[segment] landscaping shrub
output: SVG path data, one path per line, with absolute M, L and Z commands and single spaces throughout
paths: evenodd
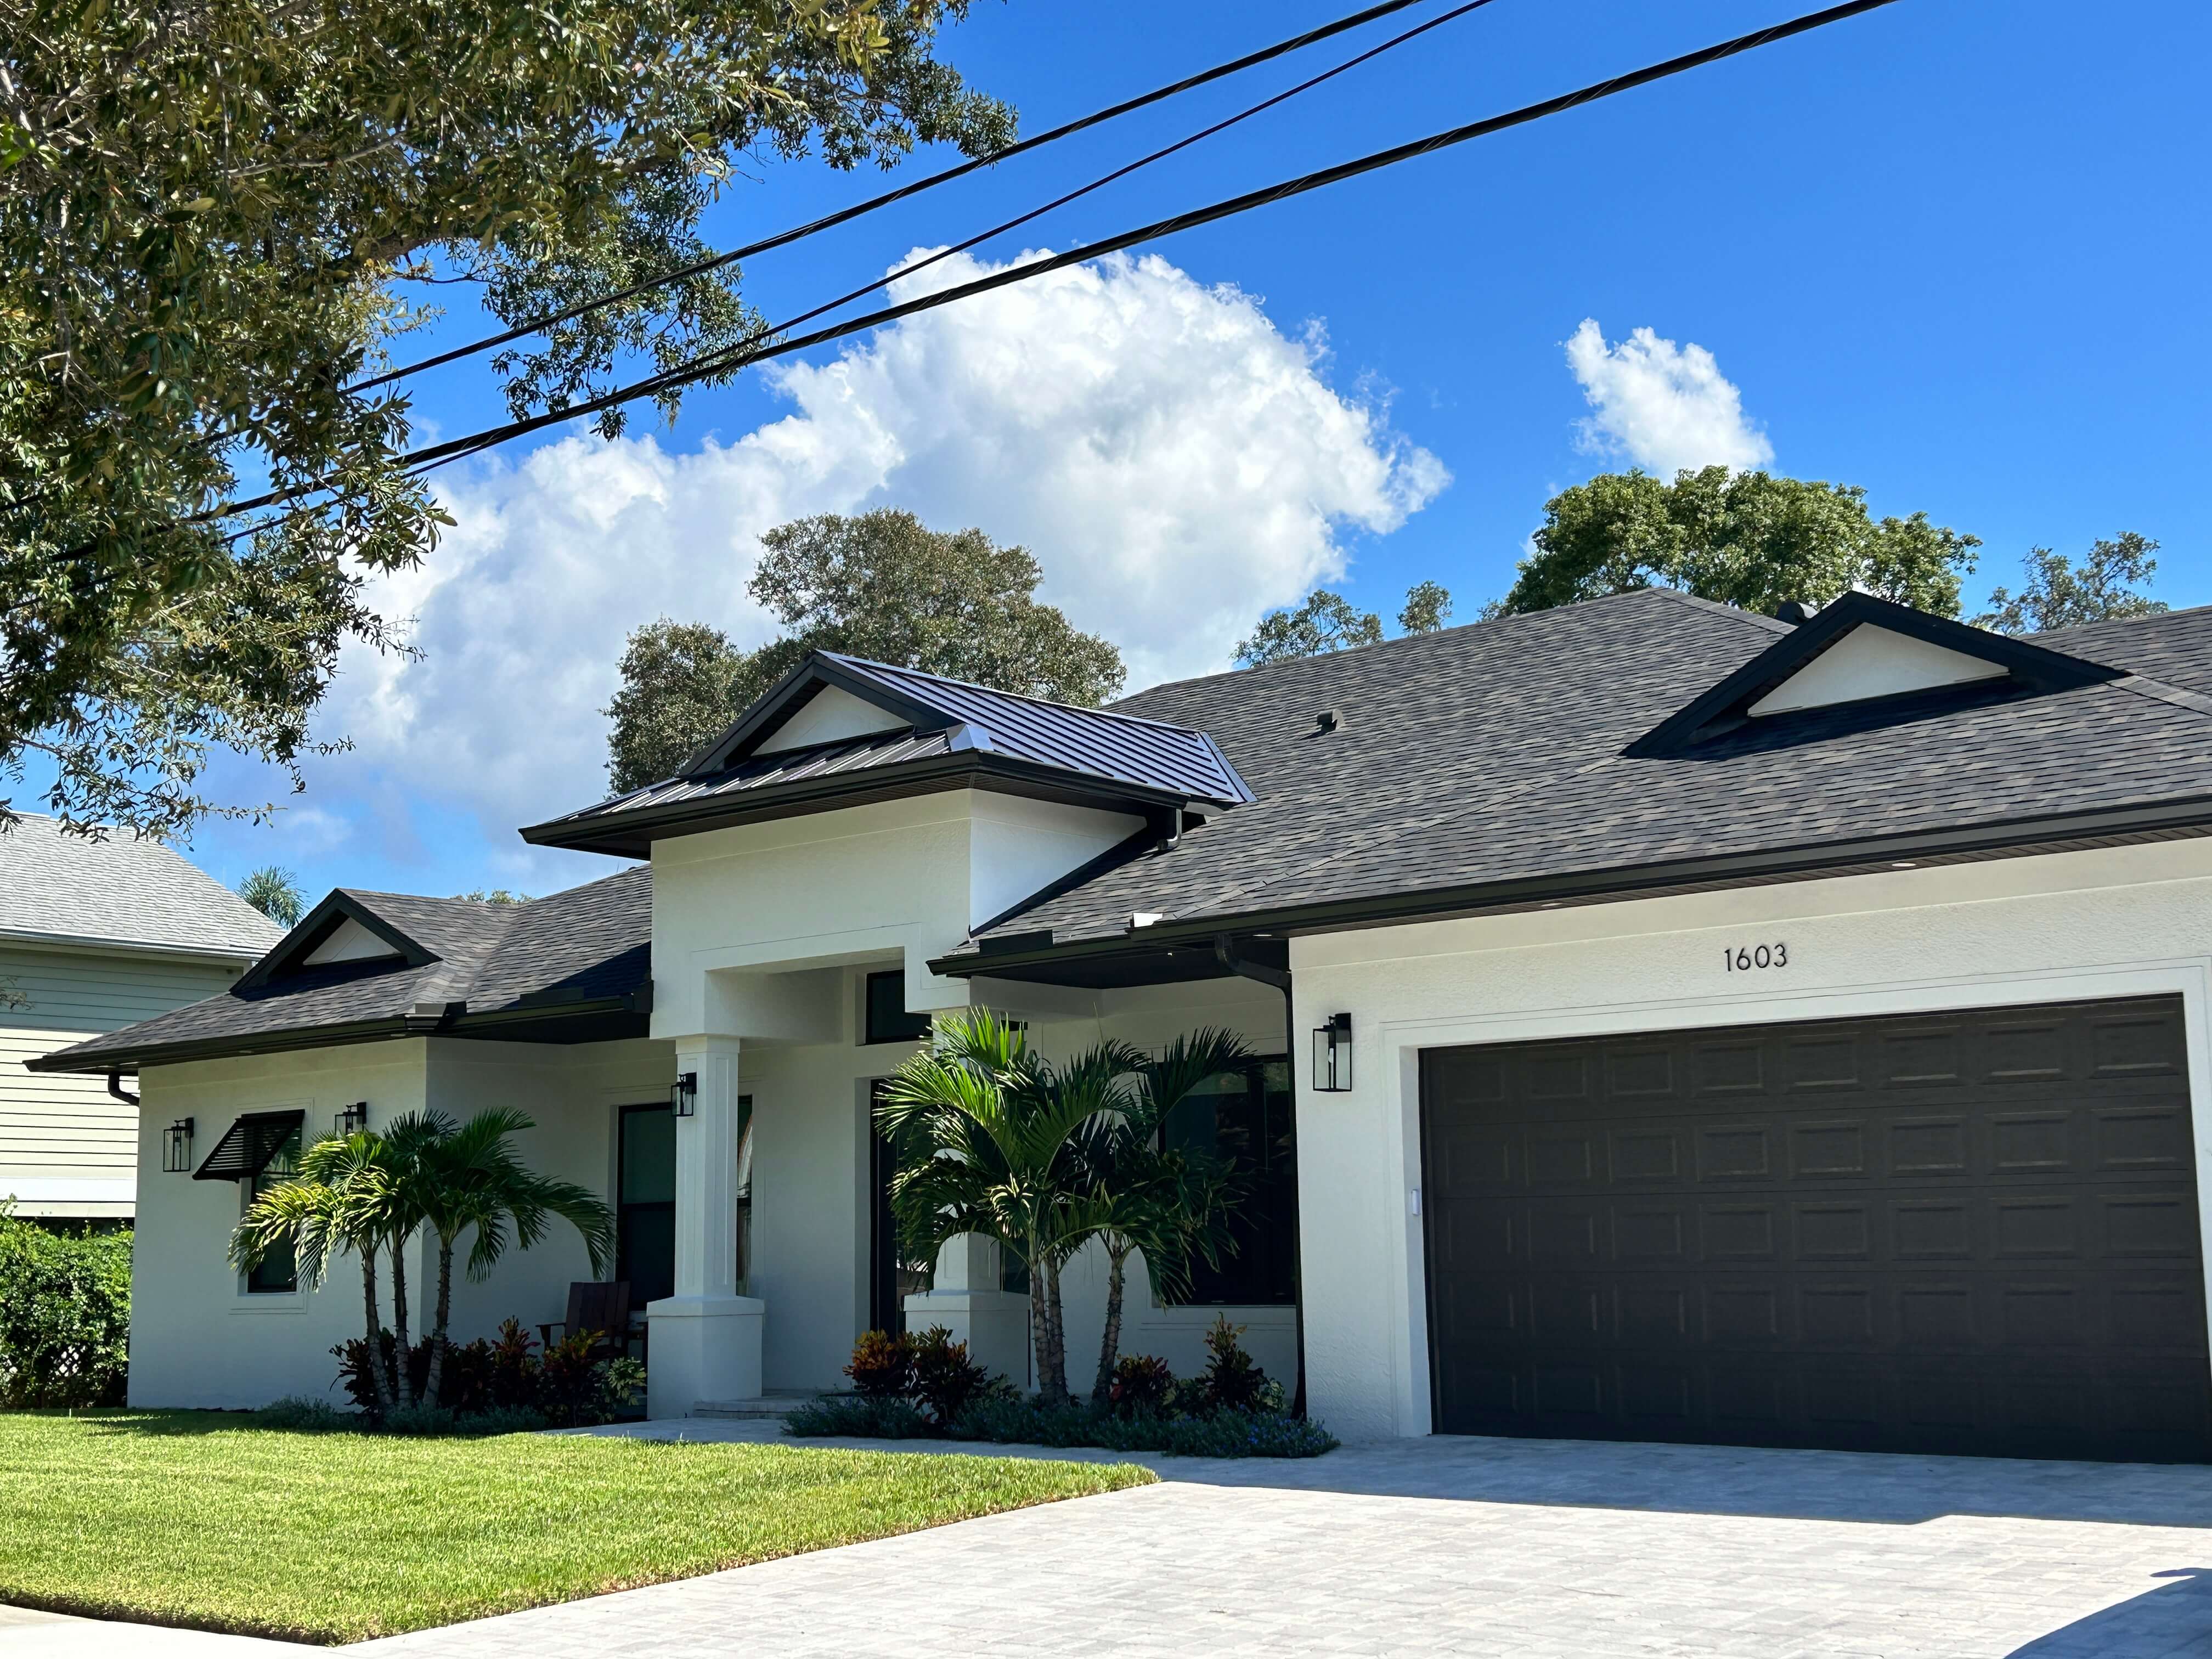
M 786 1432 L 796 1437 L 905 1439 L 931 1437 L 934 1425 L 915 1406 L 896 1396 L 855 1395 L 829 1395 L 794 1407 L 786 1419 Z
M 631 1407 L 646 1382 L 645 1366 L 629 1357 L 596 1358 L 600 1334 L 581 1331 L 547 1349 L 541 1358 L 533 1352 L 538 1346 L 516 1319 L 508 1318 L 495 1338 L 448 1346 L 438 1401 L 424 1401 L 431 1346 L 427 1338 L 411 1346 L 409 1373 L 416 1403 L 378 1419 L 374 1388 L 367 1364 L 367 1339 L 350 1338 L 330 1350 L 340 1361 L 337 1381 L 364 1416 L 359 1426 L 380 1426 L 397 1434 L 501 1433 L 551 1426 L 580 1426 L 611 1421 Z M 396 1337 L 389 1330 L 379 1333 L 386 1361 L 396 1351 Z
M 1053 1405 L 1017 1394 L 1004 1380 L 988 1380 L 943 1328 L 896 1340 L 878 1331 L 864 1336 L 846 1373 L 858 1381 L 865 1371 L 879 1388 L 903 1360 L 905 1390 L 825 1396 L 794 1409 L 786 1419 L 786 1432 L 797 1437 L 933 1438 L 1224 1457 L 1318 1455 L 1340 1443 L 1323 1427 L 1282 1412 L 1282 1392 L 1237 1346 L 1238 1331 L 1224 1319 L 1207 1337 L 1212 1357 L 1205 1376 L 1178 1384 L 1164 1361 L 1142 1356 L 1126 1357 L 1116 1368 L 1114 1405 L 1103 1413 L 1080 1401 Z M 976 1387 L 964 1407 L 947 1412 L 923 1394 L 923 1378 L 933 1367 Z
M 966 1343 L 954 1341 L 945 1326 L 933 1326 L 917 1337 L 907 1338 L 911 1364 L 911 1393 L 938 1425 L 948 1425 L 986 1394 L 993 1379 L 988 1369 L 970 1358 Z
M 300 1432 L 360 1431 L 369 1426 L 369 1419 L 362 1413 L 343 1412 L 325 1401 L 296 1395 L 280 1398 L 254 1413 L 255 1427 Z
M 855 1344 L 852 1359 L 844 1370 L 860 1395 L 874 1398 L 900 1398 L 909 1394 L 913 1382 L 914 1352 L 910 1340 L 903 1333 L 896 1337 L 878 1329 L 864 1333 Z
M 1211 1357 L 1206 1369 L 1194 1382 L 1199 1410 L 1205 1412 L 1232 1411 L 1245 1412 L 1264 1409 L 1270 1385 L 1265 1373 L 1242 1347 L 1238 1340 L 1243 1328 L 1231 1326 L 1222 1314 L 1204 1339 Z
M 1166 1361 L 1152 1356 L 1125 1355 L 1117 1362 L 1109 1391 L 1109 1402 L 1115 1415 L 1163 1414 L 1167 1411 L 1176 1382 Z
M 378 1407 L 368 1359 L 368 1347 L 366 1337 L 353 1337 L 338 1343 L 328 1352 L 340 1361 L 337 1379 L 356 1407 L 373 1414 Z M 427 1386 L 430 1357 L 430 1343 L 426 1338 L 410 1346 L 408 1364 L 408 1376 L 412 1396 L 419 1401 Z M 384 1364 L 388 1368 L 398 1345 L 394 1334 L 387 1329 L 378 1333 Z
M 125 1400 L 127 1370 L 132 1234 L 128 1231 L 52 1230 L 16 1218 L 0 1202 L 0 1406 L 13 1408 L 118 1405 Z

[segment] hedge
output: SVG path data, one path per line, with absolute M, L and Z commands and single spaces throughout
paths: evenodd
M 132 1235 L 130 1231 L 56 1230 L 16 1218 L 0 1204 L 0 1407 L 10 1408 L 118 1405 L 124 1402 L 127 1374 Z

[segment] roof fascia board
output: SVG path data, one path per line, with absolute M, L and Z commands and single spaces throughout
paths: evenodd
M 267 951 L 243 946 L 186 945 L 76 934 L 53 934 L 28 930 L 0 929 L 0 949 L 11 946 L 74 954 L 140 957 L 170 961 L 199 962 L 228 967 L 240 967 L 257 963 Z
M 696 798 L 647 811 L 583 819 L 558 819 L 519 831 L 527 843 L 629 857 L 648 856 L 653 840 L 931 793 L 963 787 L 1141 813 L 1232 803 L 1199 800 L 1119 781 L 1104 780 L 987 750 L 963 750 L 894 767 L 872 769 L 738 794 Z
M 726 769 L 744 757 L 826 686 L 842 690 L 923 731 L 942 730 L 958 723 L 954 715 L 847 670 L 830 654 L 816 650 L 801 660 L 722 734 L 690 756 L 677 775 L 687 778 Z
M 393 947 L 408 968 L 420 968 L 441 960 L 437 955 L 343 890 L 334 890 L 258 960 L 238 981 L 238 989 L 253 989 L 266 984 L 277 974 L 301 963 L 340 921 L 350 919 Z
M 114 1050 L 75 1057 L 64 1053 L 32 1058 L 22 1064 L 33 1073 L 100 1074 L 113 1072 L 136 1075 L 143 1066 L 351 1045 L 432 1034 L 436 1022 L 416 1021 L 410 1016 L 386 1016 L 368 1020 L 280 1031 L 153 1044 L 130 1051 Z
M 2124 671 L 1923 612 L 1869 594 L 1852 592 L 1836 600 L 1623 750 L 1626 758 L 1653 758 L 1680 755 L 1705 738 L 1734 729 L 1747 719 L 1744 711 L 1859 626 L 1876 626 L 1940 647 L 2000 665 L 2019 683 L 2040 692 L 2063 690 L 2121 678 Z M 1898 694 L 1923 696 L 1923 690 Z
M 68 1063 L 52 1063 L 61 1056 L 40 1056 L 23 1062 L 33 1072 L 100 1073 L 118 1071 L 134 1075 L 144 1066 L 346 1046 L 398 1038 L 447 1035 L 519 1024 L 544 1024 L 617 1014 L 651 1012 L 648 989 L 618 995 L 549 1005 L 522 1006 L 438 1017 L 410 1014 L 324 1026 L 150 1046 L 125 1054 L 88 1055 Z
M 1747 854 L 1734 854 L 1237 914 L 1202 916 L 1148 928 L 1144 946 L 1179 950 L 1207 949 L 1218 933 L 1306 933 L 1364 928 L 1566 902 L 1624 901 L 1685 885 L 1723 885 L 1859 872 L 1903 860 L 2014 855 L 2054 842 L 2085 837 L 2145 840 L 2212 832 L 2212 795 L 2151 806 L 2014 819 L 1961 829 L 1904 833 Z M 969 977 L 1139 949 L 1127 937 L 1109 935 L 1030 951 L 989 954 L 979 951 L 933 958 L 930 970 L 944 977 Z

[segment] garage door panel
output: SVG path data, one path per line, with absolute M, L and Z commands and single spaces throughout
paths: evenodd
M 1425 1057 L 1422 1101 L 1437 1424 L 1446 1431 L 2203 1460 L 2212 1449 L 2212 1377 L 2179 1001 L 2145 1001 L 1449 1052 Z

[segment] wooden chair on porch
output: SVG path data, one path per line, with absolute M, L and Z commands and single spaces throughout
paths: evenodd
M 541 1341 L 547 1347 L 574 1333 L 587 1330 L 599 1334 L 593 1353 L 609 1357 L 629 1352 L 629 1344 L 639 1335 L 631 1329 L 631 1286 L 628 1281 L 603 1282 L 580 1281 L 569 1285 L 565 1321 L 539 1324 Z

